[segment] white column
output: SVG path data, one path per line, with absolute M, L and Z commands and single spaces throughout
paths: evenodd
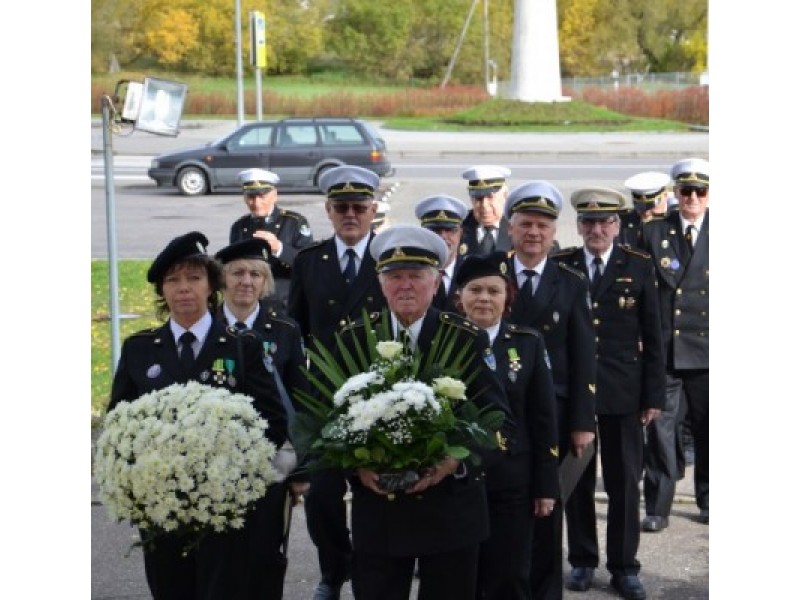
M 515 7 L 511 70 L 510 99 L 531 102 L 567 101 L 571 98 L 562 96 L 559 56 L 556 0 L 515 0 Z

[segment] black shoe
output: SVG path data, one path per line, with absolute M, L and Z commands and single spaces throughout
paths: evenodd
M 570 574 L 567 579 L 565 586 L 568 589 L 574 591 L 587 591 L 591 586 L 593 579 L 594 569 L 589 567 L 573 567 Z
M 706 509 L 700 509 L 700 513 L 698 519 L 699 522 L 704 524 L 708 524 L 709 522 L 709 509 L 705 508 Z
M 647 515 L 642 521 L 641 526 L 642 531 L 649 532 L 659 532 L 668 527 L 669 523 L 668 517 L 664 517 L 651 515 Z
M 340 595 L 341 586 L 335 586 L 324 582 L 320 582 L 314 591 L 313 600 L 340 600 Z
M 628 600 L 646 600 L 646 592 L 637 575 L 614 575 L 611 579 L 611 585 L 622 597 Z

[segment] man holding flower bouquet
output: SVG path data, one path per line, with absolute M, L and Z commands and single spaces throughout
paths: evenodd
M 262 441 L 264 436 L 278 449 L 288 438 L 287 417 L 274 380 L 263 365 L 261 344 L 252 332 L 239 333 L 215 319 L 221 286 L 220 266 L 206 251 L 208 240 L 201 232 L 191 232 L 172 240 L 154 260 L 146 276 L 156 289 L 158 313 L 170 317 L 162 327 L 137 332 L 125 340 L 113 381 L 109 411 L 126 402 L 132 403 L 144 395 L 178 384 L 196 383 L 249 396 L 258 415 L 268 421 L 267 430 L 254 433 Z M 180 511 L 201 516 L 182 520 L 175 526 L 141 528 L 146 576 L 151 593 L 156 600 L 195 599 L 239 600 L 274 599 L 281 596 L 267 593 L 267 533 L 260 527 L 267 522 L 262 515 L 265 497 L 255 498 L 253 508 L 221 530 L 208 528 L 199 533 L 194 526 L 207 520 L 201 513 L 215 510 L 214 503 L 229 503 L 238 496 L 251 495 L 250 480 L 240 479 L 234 495 L 226 495 L 222 485 L 201 499 L 211 505 L 194 502 Z M 175 506 L 197 492 L 203 481 L 183 478 L 172 493 Z M 241 466 L 226 463 L 224 467 L 214 464 L 207 467 L 221 472 L 224 485 L 226 472 L 235 473 Z M 194 420 L 210 420 L 225 409 L 220 406 L 215 410 L 196 414 Z M 270 471 L 269 476 L 261 479 L 268 484 L 276 479 L 269 462 L 263 462 L 263 471 Z M 194 461 L 196 457 L 162 456 L 163 461 Z M 173 437 L 197 434 L 190 427 L 173 433 Z M 151 486 L 165 487 L 156 470 Z M 197 440 L 194 445 L 199 449 L 209 440 Z M 171 465 L 165 463 L 158 468 L 167 471 Z M 237 446 L 250 440 L 235 439 Z M 193 530 L 181 530 L 188 522 Z M 241 429 L 241 424 L 229 423 Z
M 340 331 L 342 345 L 328 364 L 338 373 L 336 365 L 350 364 L 351 377 L 334 376 L 337 390 L 331 397 L 333 408 L 314 449 L 329 461 L 339 461 L 351 474 L 354 563 L 361 599 L 407 599 L 411 589 L 415 563 L 419 563 L 419 599 L 475 600 L 479 544 L 490 535 L 483 467 L 512 443 L 513 423 L 503 389 L 493 371 L 494 361 L 485 332 L 463 317 L 430 307 L 440 282 L 440 270 L 447 257 L 447 246 L 437 234 L 418 226 L 394 226 L 378 234 L 369 246 L 390 312 L 374 313 Z M 359 373 L 354 357 L 373 359 Z M 318 345 L 309 351 L 313 363 L 325 350 Z

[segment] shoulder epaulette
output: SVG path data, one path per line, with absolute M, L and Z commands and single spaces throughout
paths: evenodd
M 646 259 L 651 259 L 652 257 L 650 254 L 638 248 L 634 248 L 629 244 L 623 244 L 619 247 L 625 252 Z
M 475 335 L 482 330 L 476 324 L 464 317 L 455 313 L 442 311 L 439 316 L 440 322 L 445 323 L 449 325 L 454 326 L 469 332 Z
M 574 246 L 566 248 L 560 249 L 549 255 L 553 258 L 558 258 L 568 256 L 577 250 L 579 250 L 579 246 Z
M 268 314 L 271 320 L 279 322 L 288 325 L 293 328 L 300 328 L 296 321 L 286 315 L 281 314 L 274 310 L 269 310 Z
M 154 336 L 157 332 L 160 327 L 151 328 L 140 330 L 131 334 L 130 337 L 141 337 Z
M 287 209 L 280 208 L 280 212 L 281 216 L 291 217 L 292 218 L 303 221 L 306 220 L 306 217 L 300 213 Z
M 298 254 L 304 253 L 308 251 L 319 247 L 328 241 L 326 238 L 322 240 L 316 240 L 312 242 L 308 245 L 298 250 Z
M 556 260 L 556 264 L 563 270 L 584 280 L 586 279 L 586 275 L 581 271 L 565 263 Z
M 339 331 L 342 333 L 352 330 L 365 327 L 365 323 L 361 318 L 354 320 L 350 321 L 341 326 Z M 380 312 L 373 312 L 368 315 L 370 324 L 376 323 L 380 317 Z
M 515 324 L 508 324 L 507 327 L 509 332 L 520 334 L 532 335 L 537 337 L 541 337 L 541 333 L 534 328 L 528 326 L 524 326 Z

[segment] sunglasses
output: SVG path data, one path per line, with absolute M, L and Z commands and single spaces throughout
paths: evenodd
M 336 202 L 330 203 L 335 213 L 344 215 L 351 209 L 356 214 L 365 214 L 372 204 L 366 203 L 358 203 Z
M 679 191 L 680 195 L 688 197 L 694 192 L 698 198 L 702 198 L 706 197 L 708 192 L 708 188 L 692 187 L 685 187 L 681 186 L 683 187 L 679 187 Z

